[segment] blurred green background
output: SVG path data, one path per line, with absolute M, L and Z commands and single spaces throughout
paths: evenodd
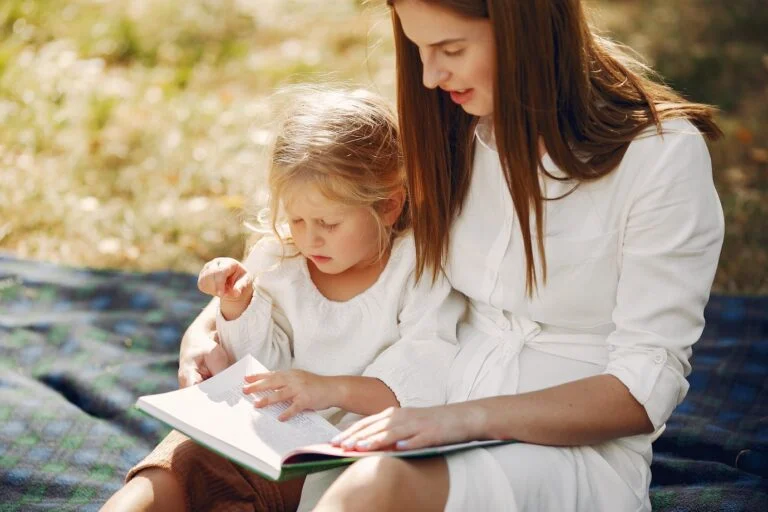
M 394 98 L 394 63 L 389 18 L 383 2 L 293 0 L 0 0 L 0 250 L 21 257 L 85 266 L 148 270 L 167 269 L 197 272 L 204 261 L 223 254 L 242 255 L 244 207 L 261 193 L 271 114 L 269 96 L 280 85 L 304 81 L 352 81 Z M 764 0 L 595 0 L 587 3 L 596 26 L 604 33 L 631 46 L 671 84 L 691 99 L 718 105 L 726 139 L 711 146 L 717 185 L 726 215 L 726 239 L 715 284 L 718 293 L 768 294 L 768 195 L 768 11 Z

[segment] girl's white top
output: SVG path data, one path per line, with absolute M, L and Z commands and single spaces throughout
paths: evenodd
M 572 180 L 558 181 L 565 176 L 545 154 L 542 165 L 554 178 L 540 172 L 540 181 L 546 198 L 561 198 L 544 202 L 544 243 L 547 265 L 546 283 L 540 280 L 537 294 L 530 300 L 525 291 L 525 257 L 518 222 L 493 141 L 479 126 L 471 184 L 463 210 L 453 225 L 446 274 L 452 285 L 470 299 L 470 324 L 493 337 L 504 339 L 504 351 L 494 346 L 463 346 L 454 366 L 449 400 L 454 401 L 500 392 L 513 393 L 530 387 L 516 380 L 516 358 L 524 347 L 573 360 L 595 364 L 621 381 L 645 409 L 654 426 L 659 430 L 686 395 L 692 345 L 700 338 L 704 324 L 703 310 L 710 293 L 725 231 L 722 209 L 713 183 L 710 158 L 703 137 L 689 121 L 675 120 L 663 122 L 663 135 L 650 128 L 632 142 L 618 168 L 599 180 L 576 185 Z M 489 360 L 503 356 L 506 375 L 494 375 Z M 538 276 L 543 275 L 534 237 Z
M 395 240 L 386 266 L 376 282 L 364 292 L 345 302 L 332 301 L 322 295 L 311 280 L 305 258 L 286 245 L 286 257 L 281 260 L 283 249 L 274 237 L 265 237 L 255 245 L 243 265 L 256 275 L 257 285 L 250 305 L 239 318 L 228 322 L 218 312 L 216 322 L 221 344 L 234 361 L 249 353 L 268 368 L 275 370 L 300 369 L 323 375 L 360 375 L 379 378 L 394 392 L 401 406 L 427 406 L 445 403 L 448 369 L 457 351 L 456 326 L 465 309 L 465 298 L 453 291 L 442 274 L 434 285 L 427 274 L 417 283 L 415 279 L 415 248 L 411 235 L 404 235 Z M 323 414 L 335 424 L 341 415 L 330 409 Z

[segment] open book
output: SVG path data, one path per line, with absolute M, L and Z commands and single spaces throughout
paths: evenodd
M 250 354 L 222 372 L 198 385 L 170 392 L 139 397 L 136 405 L 139 409 L 169 425 L 199 443 L 270 480 L 280 481 L 349 464 L 362 457 L 382 454 L 400 457 L 426 457 L 475 447 L 504 443 L 505 441 L 478 441 L 406 451 L 366 452 L 351 451 L 332 446 L 327 442 L 340 431 L 315 412 L 305 411 L 282 423 L 276 417 L 288 407 L 284 402 L 259 409 L 253 406 L 255 396 L 242 393 L 245 375 L 268 371 Z

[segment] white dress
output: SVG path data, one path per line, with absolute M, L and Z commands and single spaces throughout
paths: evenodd
M 704 325 L 703 310 L 708 298 L 722 244 L 724 224 L 721 206 L 713 184 L 709 154 L 702 136 L 689 121 L 676 120 L 663 123 L 663 137 L 648 129 L 631 144 L 619 168 L 600 180 L 581 184 L 563 199 L 545 202 L 546 285 L 541 284 L 532 301 L 525 294 L 525 259 L 516 216 L 492 140 L 478 127 L 473 175 L 467 200 L 452 229 L 446 274 L 452 285 L 470 299 L 469 319 L 459 327 L 460 351 L 452 367 L 449 402 L 531 391 L 594 375 L 614 374 L 644 407 L 657 432 L 586 447 L 564 448 L 516 444 L 449 455 L 450 489 L 447 510 L 569 511 L 650 511 L 649 497 L 651 446 L 674 408 L 687 393 L 691 347 L 699 338 Z M 559 197 L 573 188 L 572 184 L 539 174 L 546 197 Z M 565 177 L 545 155 L 542 166 L 554 176 Z
M 283 248 L 274 237 L 264 238 L 257 243 L 244 263 L 245 267 L 256 275 L 258 285 L 248 308 L 236 320 L 226 321 L 218 311 L 216 321 L 221 344 L 234 362 L 249 353 L 271 370 L 301 369 L 322 375 L 358 375 L 379 378 L 394 392 L 401 406 L 427 406 L 445 404 L 447 396 L 448 369 L 458 350 L 456 332 L 458 321 L 467 308 L 465 298 L 454 291 L 442 274 L 433 286 L 429 275 L 415 283 L 415 248 L 412 236 L 404 235 L 395 240 L 386 266 L 376 282 L 362 293 L 345 302 L 332 301 L 322 295 L 311 280 L 305 258 L 286 246 L 287 258 L 282 258 Z M 308 476 L 303 490 L 301 510 L 310 508 L 338 475 L 338 470 Z M 318 412 L 342 429 L 361 417 L 333 408 Z

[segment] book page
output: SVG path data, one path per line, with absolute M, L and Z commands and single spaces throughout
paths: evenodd
M 246 395 L 242 390 L 245 381 L 241 378 L 228 387 L 218 386 L 208 391 L 208 396 L 215 402 L 225 402 L 231 405 L 246 404 L 252 410 L 251 421 L 258 434 L 264 441 L 268 441 L 269 446 L 279 454 L 283 455 L 302 446 L 327 442 L 340 431 L 315 412 L 307 411 L 300 413 L 286 421 L 278 420 L 279 415 L 288 408 L 289 404 L 285 401 L 262 408 L 255 408 L 254 404 L 256 397 L 269 396 L 269 392 L 262 392 Z M 252 356 L 246 356 L 247 368 L 242 374 L 262 373 L 269 371 Z
M 244 376 L 249 373 L 258 373 L 268 371 L 249 354 L 226 370 L 198 385 L 167 393 L 141 397 L 137 403 L 138 407 L 192 437 L 200 436 L 199 441 L 243 464 L 253 466 L 254 461 L 245 459 L 254 458 L 279 472 L 281 456 L 304 445 L 326 442 L 339 431 L 314 411 L 303 412 L 286 422 L 281 422 L 276 418 L 287 406 L 283 402 L 259 410 L 253 406 L 254 397 L 243 394 Z M 227 451 L 226 446 L 233 447 Z

